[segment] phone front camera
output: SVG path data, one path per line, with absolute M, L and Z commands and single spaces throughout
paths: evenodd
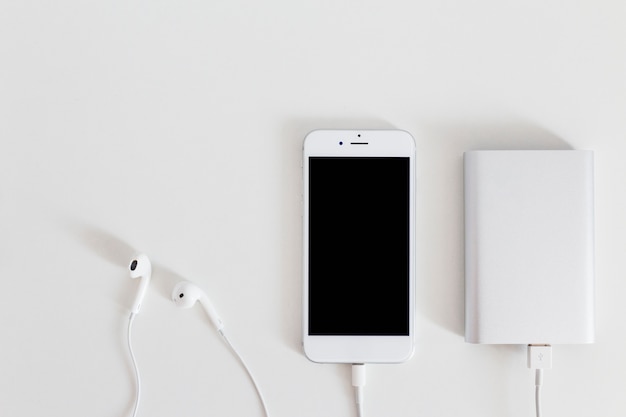
M 343 145 L 343 142 L 341 141 L 340 140 L 339 145 Z

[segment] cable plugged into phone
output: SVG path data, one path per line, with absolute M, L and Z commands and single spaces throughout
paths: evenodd
M 536 413 L 536 417 L 541 417 L 541 404 L 540 400 L 541 388 L 543 380 L 543 369 L 552 369 L 552 347 L 549 345 L 528 345 L 528 369 L 535 369 L 535 393 Z
M 352 364 L 352 384 L 355 389 L 355 396 L 357 408 L 357 417 L 364 417 L 363 410 L 363 388 L 366 382 L 365 364 L 362 363 L 358 364 Z

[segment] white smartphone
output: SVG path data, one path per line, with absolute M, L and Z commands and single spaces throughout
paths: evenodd
M 414 285 L 415 141 L 408 132 L 397 130 L 317 130 L 308 134 L 304 140 L 303 169 L 304 188 L 303 241 L 303 345 L 306 356 L 315 363 L 400 363 L 410 358 L 414 348 Z

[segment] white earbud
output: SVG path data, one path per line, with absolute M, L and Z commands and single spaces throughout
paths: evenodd
M 216 311 L 212 305 L 207 295 L 197 286 L 193 283 L 188 281 L 182 281 L 175 286 L 172 292 L 172 300 L 177 306 L 185 308 L 191 308 L 198 300 L 218 331 L 221 332 L 224 326 Z
M 131 311 L 134 314 L 139 313 L 141 306 L 151 278 L 151 262 L 145 254 L 140 254 L 131 260 L 129 266 L 131 279 L 141 277 L 138 291 L 132 306 Z

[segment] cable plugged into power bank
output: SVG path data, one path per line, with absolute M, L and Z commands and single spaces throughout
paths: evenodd
M 357 417 L 364 417 L 363 410 L 363 388 L 366 382 L 365 364 L 361 363 L 357 364 L 352 364 L 352 384 L 355 389 L 355 394 L 357 409 Z
M 536 417 L 541 417 L 541 388 L 543 380 L 543 369 L 552 369 L 552 347 L 549 345 L 528 345 L 528 369 L 535 369 L 535 393 L 536 413 Z

